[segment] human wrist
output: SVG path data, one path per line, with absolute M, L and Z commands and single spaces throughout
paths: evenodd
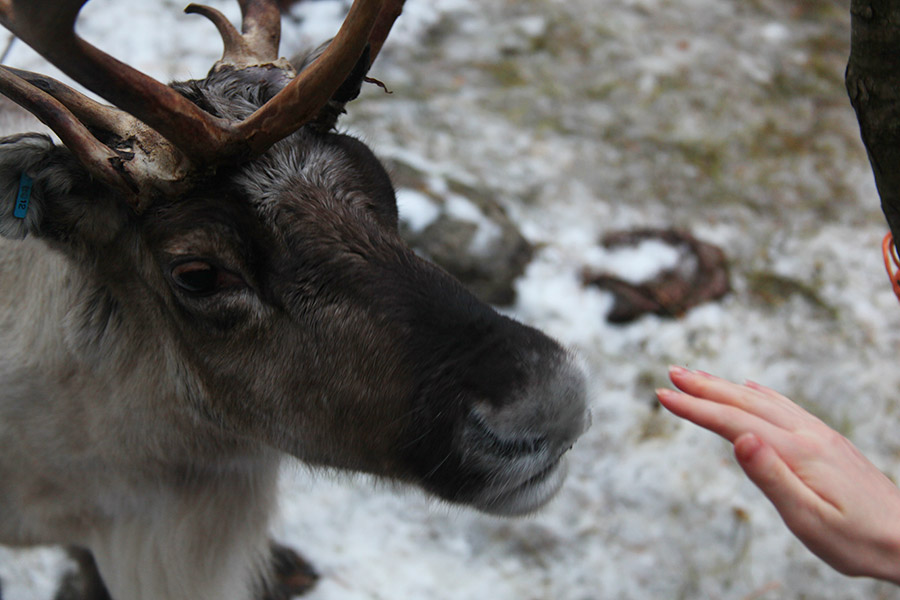
M 891 582 L 900 586 L 900 489 L 894 488 L 889 497 L 881 498 L 890 506 L 881 517 L 881 526 L 875 536 L 870 541 L 871 558 L 859 574 Z
M 894 521 L 884 531 L 885 536 L 879 545 L 878 561 L 872 565 L 872 577 L 892 582 L 897 585 L 900 585 L 900 522 Z

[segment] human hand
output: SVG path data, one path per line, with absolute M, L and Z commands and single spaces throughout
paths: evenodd
M 773 503 L 788 527 L 809 549 L 838 571 L 848 575 L 864 575 L 900 583 L 900 490 L 864 456 L 851 442 L 781 394 L 755 383 L 740 385 L 700 372 L 693 372 L 680 367 L 670 367 L 670 379 L 681 392 L 666 389 L 656 390 L 659 401 L 671 412 L 720 435 L 734 444 L 735 457 L 747 475 Z

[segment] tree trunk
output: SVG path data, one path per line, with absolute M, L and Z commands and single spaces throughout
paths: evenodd
M 861 137 L 867 151 L 884 212 L 896 243 L 900 241 L 900 2 L 893 0 L 851 0 L 851 50 L 845 77 L 846 86 L 860 126 Z

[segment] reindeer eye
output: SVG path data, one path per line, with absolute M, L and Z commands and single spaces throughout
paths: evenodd
M 175 265 L 172 269 L 171 276 L 176 285 L 184 291 L 193 296 L 207 296 L 224 289 L 242 286 L 243 281 L 236 275 L 207 262 L 199 260 L 193 260 Z

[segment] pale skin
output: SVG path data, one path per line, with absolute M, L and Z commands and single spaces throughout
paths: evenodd
M 748 476 L 772 502 L 791 531 L 813 552 L 838 571 L 848 575 L 875 577 L 900 584 L 900 490 L 861 453 L 850 441 L 784 396 L 761 385 L 750 382 L 739 385 L 702 372 L 671 366 L 668 375 L 678 390 L 657 389 L 658 400 L 672 413 L 720 435 L 733 444 L 737 461 Z

